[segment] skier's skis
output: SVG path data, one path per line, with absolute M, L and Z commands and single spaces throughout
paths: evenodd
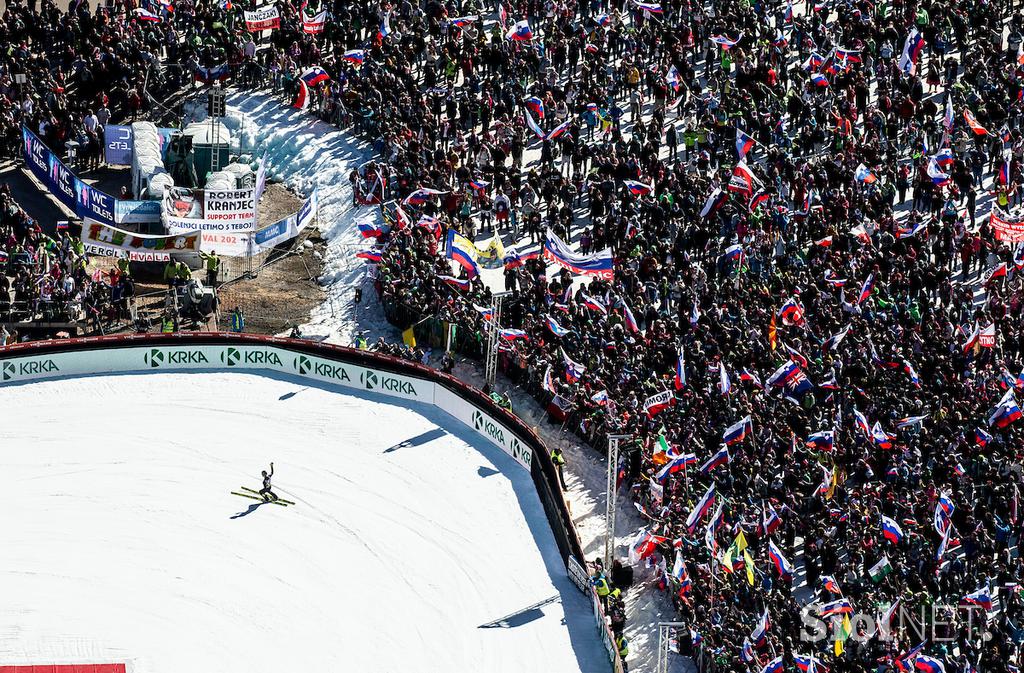
M 260 497 L 262 500 L 262 496 L 260 496 L 259 492 L 253 489 L 244 486 L 240 489 L 242 490 Z M 279 498 L 272 502 L 278 502 L 283 503 L 287 505 L 294 505 L 295 503 L 291 501 Z
M 242 497 L 248 498 L 262 502 L 270 503 L 275 504 L 286 507 L 290 504 L 295 504 L 288 501 L 284 501 L 266 500 L 260 496 L 256 495 L 252 495 L 244 493 L 235 492 L 231 492 L 232 495 L 236 495 Z

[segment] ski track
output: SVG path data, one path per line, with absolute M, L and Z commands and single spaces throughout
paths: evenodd
M 343 670 L 405 673 L 546 670 L 600 672 L 608 668 L 586 601 L 560 570 L 556 546 L 530 476 L 510 458 L 437 409 L 414 403 L 394 404 L 314 385 L 305 389 L 301 406 L 280 399 L 304 385 L 290 378 L 237 373 L 149 374 L 57 380 L 0 388 L 0 405 L 19 409 L 19 416 L 0 427 L 0 443 L 9 498 L 4 517 L 4 553 L 0 555 L 0 660 L 7 664 L 131 662 L 136 673 L 172 673 L 188 670 L 258 673 L 286 670 Z M 229 494 L 242 486 L 257 487 L 270 459 L 275 461 L 274 490 L 297 505 L 279 508 Z M 479 626 L 553 595 L 561 597 L 533 619 L 509 629 Z M 62 409 L 67 426 L 76 428 L 73 442 L 37 438 L 56 406 Z M 384 450 L 442 425 L 449 431 L 394 452 Z M 185 439 L 168 441 L 170 429 Z M 481 476 L 481 465 L 496 473 Z

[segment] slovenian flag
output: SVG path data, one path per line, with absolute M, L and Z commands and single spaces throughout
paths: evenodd
M 755 141 L 747 134 L 738 128 L 737 127 L 735 143 L 739 158 L 744 158 L 749 151 L 753 148 Z
M 998 428 L 1002 429 L 1007 427 L 1018 420 L 1022 417 L 1022 412 L 1015 398 L 1013 389 L 1009 389 L 1005 394 L 990 417 L 988 422 L 990 426 L 994 425 Z
M 728 445 L 723 445 L 719 450 L 700 467 L 700 472 L 704 474 L 708 474 L 717 467 L 724 465 L 730 462 L 730 458 L 728 450 Z
M 821 577 L 822 583 L 822 588 L 826 591 L 841 596 L 842 592 L 836 580 L 830 575 L 826 575 Z
M 534 135 L 536 137 L 542 139 L 545 137 L 545 133 L 533 118 L 528 110 L 524 110 L 524 120 L 527 126 Z
M 812 655 L 806 655 L 794 654 L 794 662 L 798 670 L 804 673 L 817 673 L 818 660 Z
M 357 65 L 362 65 L 365 58 L 365 51 L 361 49 L 352 49 L 344 52 L 343 57 L 344 60 Z
M 471 281 L 468 279 L 460 279 L 450 276 L 442 276 L 444 275 L 438 277 L 446 283 L 461 290 L 466 291 L 471 290 Z
M 678 354 L 674 378 L 674 386 L 676 390 L 681 390 L 686 387 L 685 359 L 684 352 L 681 348 Z
M 363 259 L 368 263 L 380 263 L 382 260 L 382 253 L 378 251 L 362 251 L 357 253 L 355 257 Z
M 913 74 L 918 59 L 925 45 L 925 39 L 915 26 L 911 31 L 906 38 L 902 54 L 897 65 L 904 73 Z
M 779 548 L 775 544 L 773 540 L 769 539 L 768 550 L 770 559 L 775 566 L 777 571 L 782 579 L 791 581 L 793 577 L 793 567 L 790 563 L 784 556 Z
M 878 421 L 876 421 L 872 428 L 871 433 L 872 442 L 881 449 L 892 449 L 892 444 L 891 440 L 882 428 Z
M 771 535 L 781 524 L 783 522 L 771 503 L 768 503 L 766 508 L 762 505 L 762 535 Z
M 359 231 L 363 238 L 377 238 L 384 235 L 388 232 L 383 226 L 373 223 L 360 222 L 357 226 Z
M 808 437 L 805 443 L 807 447 L 820 451 L 827 452 L 832 452 L 834 445 L 834 431 L 821 431 L 812 434 Z
M 945 673 L 945 668 L 942 662 L 934 658 L 922 654 L 918 654 L 914 663 L 915 669 L 923 673 Z
M 881 519 L 882 529 L 884 538 L 897 545 L 903 540 L 903 532 L 896 521 L 882 514 Z
M 714 482 L 711 485 L 696 504 L 686 520 L 686 528 L 692 534 L 695 529 L 698 522 L 704 517 L 714 504 L 716 496 L 716 488 Z
M 453 18 L 448 21 L 449 24 L 456 27 L 461 28 L 471 23 L 475 22 L 479 19 L 479 15 L 469 15 Z
M 928 418 L 927 414 L 926 415 L 912 416 L 903 418 L 896 421 L 896 429 L 904 429 L 918 425 Z
M 533 39 L 533 34 L 528 22 L 529 21 L 525 19 L 515 23 L 506 33 L 506 38 L 515 41 L 529 41 Z
M 628 179 L 624 179 L 623 182 L 632 195 L 639 196 L 643 196 L 649 194 L 653 191 L 653 186 L 633 180 Z
M 682 597 L 688 595 L 692 589 L 692 585 L 687 572 L 680 550 L 676 550 L 676 554 L 672 572 L 672 576 L 678 581 L 680 586 L 679 593 Z
M 822 605 L 819 611 L 819 616 L 824 617 L 843 614 L 852 614 L 853 610 L 852 606 L 847 599 L 843 598 L 838 599 L 838 600 Z
M 707 198 L 700 214 L 702 218 L 707 217 L 717 211 L 725 203 L 728 198 L 728 193 L 716 187 Z
M 544 104 L 541 98 L 534 96 L 526 98 L 524 102 L 527 108 L 537 116 L 537 118 L 543 120 L 545 115 Z
M 158 15 L 144 8 L 139 7 L 133 10 L 137 19 L 149 22 L 161 22 L 162 18 Z
M 631 332 L 637 334 L 641 331 L 632 311 L 627 304 L 623 301 L 623 315 L 627 325 Z
M 473 306 L 476 311 L 481 315 L 481 317 L 485 322 L 493 320 L 494 316 L 494 312 L 493 308 L 488 307 L 484 307 L 474 304 Z
M 568 335 L 571 331 L 571 330 L 561 327 L 551 316 L 547 316 L 547 325 L 549 329 L 554 335 L 558 337 L 562 337 Z
M 725 430 L 723 436 L 723 441 L 728 445 L 734 444 L 740 442 L 749 434 L 753 433 L 752 417 L 748 415 Z
M 963 597 L 962 602 L 969 604 L 976 605 L 982 608 L 987 612 L 992 611 L 993 607 L 992 599 L 987 588 L 982 588 Z
M 697 464 L 697 458 L 695 454 L 690 453 L 677 456 L 671 456 L 670 460 L 660 469 L 655 478 L 661 483 L 664 483 L 668 476 L 679 471 L 683 471 L 689 466 Z
M 829 82 L 827 78 L 824 74 L 820 73 L 813 73 L 810 78 L 812 84 L 817 87 L 825 87 L 829 86 Z
M 754 646 L 759 648 L 764 646 L 767 642 L 767 634 L 771 624 L 768 615 L 768 610 L 766 607 L 763 613 L 750 636 L 750 640 L 753 642 Z M 778 661 L 780 662 L 777 670 L 781 670 L 781 656 Z
M 670 66 L 665 79 L 667 85 L 674 91 L 678 91 L 681 85 L 682 81 L 680 74 L 675 66 Z
M 524 340 L 528 340 L 529 338 L 527 333 L 520 329 L 507 328 L 499 330 L 498 335 L 501 338 L 509 341 Z
M 300 110 L 304 110 L 308 108 L 310 100 L 309 90 L 307 85 L 303 80 L 299 79 L 298 81 L 299 87 L 295 103 L 293 105 L 294 108 Z
M 382 40 L 390 35 L 392 31 L 390 24 L 390 18 L 391 12 L 387 12 L 384 17 L 378 32 L 379 36 Z
M 783 320 L 784 324 L 791 325 L 803 323 L 803 309 L 799 302 L 794 298 L 789 298 L 778 311 L 777 316 Z
M 763 668 L 761 673 L 780 673 L 784 670 L 783 661 L 783 657 L 780 655 L 768 662 Z
M 330 77 L 324 69 L 319 66 L 312 66 L 302 73 L 300 79 L 305 82 L 308 86 L 314 86 L 322 82 L 330 80 Z
M 710 37 L 710 41 L 719 46 L 724 50 L 728 50 L 737 45 L 743 39 L 743 33 L 741 32 L 736 39 L 731 39 L 724 35 L 713 35 Z
M 857 302 L 858 305 L 864 302 L 870 295 L 873 289 L 875 282 L 875 274 L 872 272 L 867 278 L 862 286 Z
M 719 360 L 719 386 L 720 394 L 724 396 L 730 395 L 732 389 L 731 380 L 723 363 Z
M 572 123 L 572 119 L 570 118 L 555 128 L 545 136 L 545 140 L 552 140 L 556 139 L 567 132 Z
M 644 2 L 637 0 L 633 0 L 633 4 L 639 9 L 651 14 L 663 14 L 663 9 L 659 3 Z

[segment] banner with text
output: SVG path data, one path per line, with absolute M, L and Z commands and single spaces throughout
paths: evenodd
M 244 11 L 244 16 L 248 32 L 257 32 L 268 30 L 276 29 L 280 27 L 280 16 L 276 6 L 271 5 L 250 11 Z
M 81 238 L 83 244 L 123 250 L 129 252 L 144 253 L 151 252 L 174 253 L 193 253 L 200 251 L 201 233 L 196 231 L 164 236 L 146 235 L 125 231 L 97 221 L 87 220 L 83 223 Z

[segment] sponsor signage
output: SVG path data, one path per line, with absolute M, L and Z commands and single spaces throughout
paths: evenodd
M 528 470 L 531 469 L 533 452 L 516 435 L 504 425 L 462 398 L 445 388 L 436 385 L 434 395 L 434 404 L 461 421 L 514 458 L 517 462 Z
M 107 164 L 116 165 L 131 165 L 134 143 L 133 130 L 131 126 L 113 125 L 108 124 L 104 129 L 105 139 L 104 157 Z
M 30 357 L 3 361 L 0 367 L 0 378 L 3 382 L 25 380 L 47 376 L 59 375 L 61 369 L 53 357 Z
M 123 224 L 161 222 L 161 202 L 157 200 L 126 200 L 114 199 L 114 219 L 116 223 Z
M 90 186 L 76 177 L 74 173 L 31 131 L 26 127 L 22 127 L 25 163 L 36 179 L 67 208 L 83 219 L 88 217 L 106 224 L 114 224 L 114 197 Z

